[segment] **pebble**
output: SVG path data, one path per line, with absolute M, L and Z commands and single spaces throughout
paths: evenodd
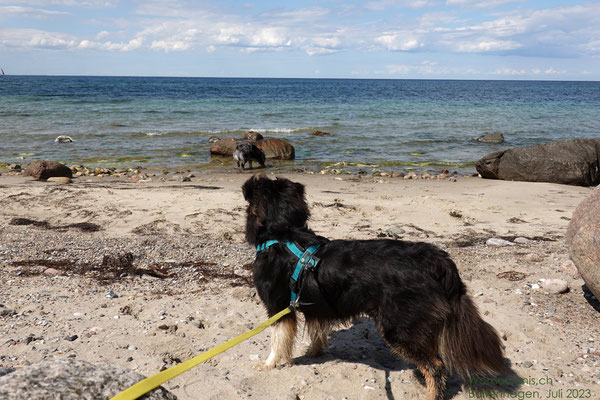
M 567 281 L 566 281 L 562 279 L 546 279 L 542 284 L 544 289 L 550 293 L 557 294 L 564 293 L 568 291 L 569 287 Z
M 530 240 L 524 237 L 518 237 L 514 239 L 514 243 L 521 244 L 528 244 Z
M 110 290 L 106 292 L 105 297 L 113 299 L 116 298 L 118 298 L 118 296 L 114 291 Z
M 71 183 L 72 181 L 70 178 L 66 177 L 51 177 L 47 179 L 48 182 L 52 182 L 56 183 L 65 184 Z
M 75 341 L 78 337 L 78 335 L 70 335 L 72 336 L 67 336 L 65 339 L 68 341 Z
M 516 244 L 514 243 L 503 239 L 497 238 L 491 238 L 486 241 L 486 245 L 494 247 L 498 247 L 513 246 Z
M 6 375 L 15 371 L 15 369 L 14 368 L 4 367 L 0 367 L 0 377 Z
M 45 275 L 54 276 L 60 275 L 62 273 L 61 271 L 54 268 L 48 268 L 43 271 L 44 276 Z
M 525 361 L 523 364 L 524 367 L 527 368 L 531 368 L 533 365 L 534 364 L 530 361 Z
M 137 347 L 132 345 L 131 345 L 129 346 L 128 346 L 127 350 L 133 351 L 137 350 Z
M 543 258 L 539 255 L 534 253 L 530 253 L 525 256 L 525 260 L 529 262 L 539 262 L 543 261 Z
M 572 260 L 569 260 L 563 264 L 562 268 L 567 274 L 571 275 L 574 279 L 578 279 L 579 277 L 579 273 L 577 269 L 577 268 Z

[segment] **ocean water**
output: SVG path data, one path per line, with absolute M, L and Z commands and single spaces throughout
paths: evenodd
M 287 163 L 267 162 L 275 167 L 321 166 L 325 163 L 341 162 L 376 165 L 391 169 L 435 169 L 474 170 L 473 163 L 487 153 L 505 148 L 578 138 L 600 137 L 600 82 L 401 80 L 194 78 L 24 76 L 5 76 L 0 79 L 0 163 L 25 163 L 37 159 L 48 159 L 89 166 L 172 168 L 219 168 L 231 168 L 229 161 L 211 158 L 209 137 L 239 137 L 248 130 L 258 131 L 266 137 L 277 137 L 289 142 L 296 148 L 296 160 Z M 484 133 L 504 133 L 506 143 L 493 145 L 472 141 Z M 75 143 L 59 144 L 53 141 L 58 135 L 67 135 L 75 139 Z M 331 132 L 327 137 L 310 135 L 313 130 Z

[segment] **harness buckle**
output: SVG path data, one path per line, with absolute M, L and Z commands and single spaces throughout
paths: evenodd
M 312 271 L 316 270 L 317 265 L 320 261 L 320 259 L 313 254 L 311 253 L 305 252 L 302 256 L 299 261 L 299 263 L 301 263 L 303 267 L 307 268 Z

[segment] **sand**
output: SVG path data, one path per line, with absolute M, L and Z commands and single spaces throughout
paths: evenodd
M 251 284 L 251 264 L 255 253 L 243 240 L 245 204 L 240 187 L 250 173 L 200 175 L 187 182 L 165 179 L 136 182 L 123 178 L 79 177 L 68 185 L 37 181 L 5 173 L 0 180 L 0 366 L 16 368 L 48 358 L 63 357 L 124 366 L 147 376 L 195 356 L 260 324 L 267 316 Z M 600 398 L 600 307 L 570 263 L 563 236 L 574 208 L 592 189 L 541 183 L 506 182 L 463 177 L 455 181 L 371 177 L 293 174 L 285 176 L 305 184 L 312 215 L 310 227 L 328 238 L 394 238 L 435 243 L 451 254 L 485 320 L 500 331 L 512 369 L 524 380 L 515 396 L 545 399 L 549 392 L 557 398 Z M 251 366 L 267 358 L 269 346 L 268 330 L 163 385 L 181 399 L 400 399 L 425 397 L 424 382 L 413 365 L 391 354 L 368 318 L 333 331 L 328 353 L 314 360 L 303 355 L 308 345 L 306 334 L 298 338 L 293 365 L 270 371 L 257 371 Z M 455 399 L 475 398 L 471 387 L 454 375 L 449 382 L 448 397 Z M 559 295 L 544 288 L 548 279 L 566 280 L 570 291 Z M 507 240 L 514 244 L 498 247 L 485 244 L 490 237 Z M 479 398 L 492 398 L 502 393 L 493 389 Z

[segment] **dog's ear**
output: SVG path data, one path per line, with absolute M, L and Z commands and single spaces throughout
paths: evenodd
M 260 174 L 256 174 L 249 178 L 242 186 L 242 190 L 245 200 L 249 202 L 253 199 L 255 188 L 259 186 L 264 186 L 264 180 L 271 181 L 262 173 Z
M 280 229 L 292 227 L 303 227 L 310 216 L 310 212 L 305 199 L 305 190 L 304 185 L 289 180 L 285 178 L 277 178 L 273 183 L 273 197 L 278 200 L 276 207 L 270 207 L 268 211 L 268 219 L 275 225 L 280 225 Z

